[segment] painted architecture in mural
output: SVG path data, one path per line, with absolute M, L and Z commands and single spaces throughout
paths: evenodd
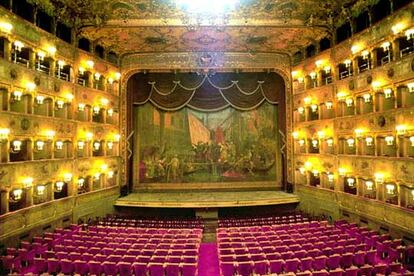
M 141 135 L 139 141 L 139 182 L 144 183 L 198 183 L 252 181 L 272 181 L 276 179 L 278 151 L 277 130 L 277 107 L 266 102 L 253 111 L 238 111 L 231 107 L 215 112 L 201 112 L 186 108 L 173 112 L 163 112 L 148 103 L 139 107 L 137 112 L 139 128 L 146 135 Z

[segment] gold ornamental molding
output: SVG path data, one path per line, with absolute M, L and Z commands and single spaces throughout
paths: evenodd
M 169 70 L 180 69 L 191 69 L 195 70 L 200 69 L 213 69 L 223 71 L 231 71 L 237 69 L 264 69 L 273 68 L 278 69 L 288 75 L 290 71 L 290 56 L 284 53 L 248 53 L 226 52 L 180 52 L 176 53 L 146 53 L 126 55 L 122 58 L 121 67 L 123 72 L 139 69 L 149 69 L 160 70 L 165 69 Z

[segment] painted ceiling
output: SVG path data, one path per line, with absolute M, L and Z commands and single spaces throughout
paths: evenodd
M 325 21 L 324 14 L 314 18 L 312 12 L 320 4 L 320 0 L 241 0 L 234 11 L 229 12 L 220 18 L 220 23 L 215 24 L 216 16 L 206 13 L 189 16 L 182 7 L 178 7 L 173 0 L 125 0 L 113 2 L 111 19 L 102 27 L 87 27 L 82 30 L 82 34 L 92 41 L 120 54 L 170 52 L 200 52 L 205 51 L 228 52 L 279 52 L 292 53 L 305 46 L 326 36 L 326 29 L 318 27 L 314 24 L 310 28 L 310 21 Z M 345 0 L 341 2 L 350 2 Z

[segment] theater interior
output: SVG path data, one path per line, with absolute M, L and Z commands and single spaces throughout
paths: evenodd
M 407 0 L 0 0 L 0 275 L 226 276 L 301 275 L 337 276 L 414 275 L 414 1 Z

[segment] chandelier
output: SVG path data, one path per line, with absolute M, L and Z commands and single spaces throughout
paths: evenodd
M 183 15 L 181 21 L 191 30 L 196 30 L 202 26 L 214 26 L 219 29 L 227 25 L 229 20 L 229 13 L 234 10 L 239 4 L 239 0 L 208 0 L 210 1 L 202 0 L 176 0 L 177 7 L 183 11 Z

